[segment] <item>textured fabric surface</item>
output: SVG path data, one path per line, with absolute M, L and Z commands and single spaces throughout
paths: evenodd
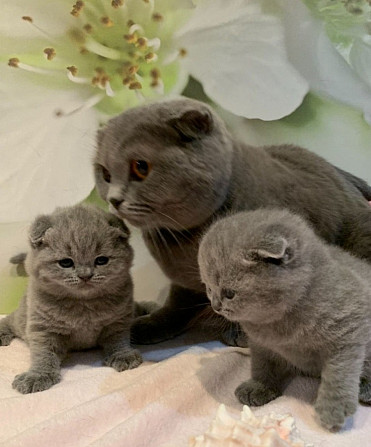
M 61 382 L 47 391 L 28 395 L 21 395 L 11 387 L 14 375 L 26 370 L 29 364 L 29 349 L 23 341 L 13 340 L 10 346 L 0 348 L 0 446 L 47 447 L 71 446 L 76 447 L 94 446 L 157 447 L 186 447 L 190 437 L 205 432 L 214 416 L 220 403 L 225 403 L 230 412 L 237 414 L 242 408 L 234 396 L 234 388 L 249 377 L 250 361 L 248 349 L 226 347 L 220 343 L 203 339 L 196 333 L 188 333 L 174 340 L 157 345 L 140 347 L 145 360 L 139 368 L 120 373 L 101 365 L 102 353 L 98 350 L 72 353 L 63 364 Z M 281 414 L 290 413 L 294 416 L 301 438 L 317 447 L 364 447 L 370 445 L 371 433 L 371 408 L 359 406 L 358 411 L 342 432 L 337 434 L 327 433 L 316 424 L 312 404 L 319 382 L 306 378 L 296 378 L 286 390 L 285 395 L 265 406 L 253 410 L 258 416 L 274 412 Z

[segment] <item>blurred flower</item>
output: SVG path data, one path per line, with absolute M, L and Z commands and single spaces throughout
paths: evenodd
M 50 212 L 57 205 L 72 204 L 84 198 L 93 187 L 90 158 L 99 119 L 116 114 L 147 99 L 182 92 L 190 73 L 203 83 L 205 91 L 212 99 L 231 112 L 247 117 L 273 120 L 289 114 L 299 106 L 308 89 L 307 83 L 286 60 L 283 29 L 279 18 L 264 13 L 258 0 L 235 0 L 226 6 L 224 0 L 201 0 L 194 3 L 190 0 L 77 0 L 74 5 L 68 0 L 40 1 L 14 0 L 3 5 L 0 21 L 0 37 L 2 44 L 0 56 L 1 132 L 0 141 L 2 165 L 1 177 L 0 221 L 26 220 L 40 212 Z
M 371 125 L 371 8 L 370 1 L 364 0 L 302 0 L 304 2 L 288 0 L 277 0 L 277 4 L 281 6 L 281 17 L 285 28 L 286 38 L 286 46 L 289 60 L 308 82 L 311 90 L 326 98 L 330 98 L 352 106 L 362 111 L 367 122 Z

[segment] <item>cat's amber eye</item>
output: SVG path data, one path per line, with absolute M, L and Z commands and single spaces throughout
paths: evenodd
M 105 256 L 98 256 L 95 260 L 95 265 L 102 266 L 100 265 L 105 265 L 109 262 L 109 258 Z
M 109 172 L 105 167 L 101 166 L 102 174 L 103 178 L 105 182 L 110 183 L 111 179 L 111 176 Z
M 62 268 L 70 268 L 74 266 L 74 261 L 70 258 L 66 258 L 59 260 L 58 263 Z
M 144 160 L 132 160 L 130 164 L 130 175 L 133 180 L 142 181 L 148 176 L 151 170 L 152 166 L 150 163 Z

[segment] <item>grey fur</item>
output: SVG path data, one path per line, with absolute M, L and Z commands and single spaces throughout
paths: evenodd
M 265 147 L 253 147 L 234 140 L 227 131 L 223 122 L 206 104 L 188 99 L 179 99 L 166 102 L 155 103 L 132 109 L 110 120 L 107 126 L 99 132 L 95 165 L 96 185 L 101 196 L 108 202 L 113 201 L 110 210 L 141 229 L 148 248 L 172 283 L 170 294 L 163 308 L 136 321 L 132 333 L 134 340 L 140 343 L 154 343 L 173 337 L 186 329 L 194 317 L 206 311 L 208 301 L 199 276 L 197 258 L 199 239 L 214 220 L 225 215 L 264 206 L 286 207 L 303 216 L 314 225 L 317 234 L 332 244 L 336 244 L 357 255 L 371 260 L 371 208 L 355 184 L 356 176 L 347 176 L 320 157 L 302 148 L 288 145 Z M 152 170 L 144 181 L 134 180 L 130 172 L 131 160 L 144 160 L 152 164 Z M 230 343 L 236 343 L 236 331 L 226 331 L 224 338 Z M 360 178 L 359 185 L 364 186 Z
M 30 241 L 31 249 L 26 258 L 26 270 L 30 277 L 26 294 L 17 310 L 0 321 L 0 345 L 8 345 L 14 337 L 20 337 L 28 343 L 31 351 L 31 365 L 29 370 L 15 377 L 12 387 L 23 393 L 37 392 L 47 389 L 60 381 L 60 363 L 69 350 L 78 350 L 101 346 L 105 354 L 104 364 L 112 367 L 119 371 L 136 367 L 142 362 L 140 353 L 130 346 L 130 327 L 133 315 L 133 288 L 130 270 L 134 253 L 128 242 L 129 231 L 125 224 L 117 217 L 90 206 L 78 205 L 70 208 L 60 208 L 50 215 L 37 217 L 30 229 Z M 58 261 L 66 258 L 73 259 L 74 266 L 67 268 L 60 267 Z M 108 258 L 108 263 L 98 266 L 94 260 L 103 256 Z
M 280 396 L 288 378 L 298 373 L 322 378 L 314 408 L 322 425 L 331 430 L 342 428 L 346 417 L 351 416 L 356 410 L 358 399 L 371 405 L 371 268 L 370 264 L 322 241 L 312 230 L 302 218 L 287 211 L 262 209 L 241 213 L 222 219 L 211 227 L 201 242 L 198 256 L 201 277 L 206 285 L 209 298 L 215 311 L 231 321 L 238 322 L 249 337 L 251 350 L 252 378 L 236 388 L 236 395 L 242 403 L 250 405 L 262 405 Z

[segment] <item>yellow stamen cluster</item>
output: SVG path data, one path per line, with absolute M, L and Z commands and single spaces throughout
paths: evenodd
M 112 0 L 111 4 L 113 8 L 118 9 L 119 7 L 123 6 L 124 2 L 123 0 Z
M 43 51 L 46 56 L 47 60 L 52 60 L 56 56 L 56 52 L 54 48 L 45 48 L 44 51 Z
M 105 88 L 110 79 L 110 78 L 103 68 L 99 67 L 98 66 L 95 70 L 95 75 L 92 79 L 92 84 L 93 86 L 97 86 L 101 88 Z
M 73 9 L 71 11 L 71 15 L 75 16 L 73 17 L 78 17 L 83 9 L 84 7 L 84 2 L 80 0 L 79 0 L 73 5 Z
M 76 67 L 74 66 L 68 66 L 67 69 L 73 76 L 76 76 L 77 75 L 77 71 L 78 71 Z
M 164 20 L 163 16 L 159 13 L 153 13 L 152 16 L 152 20 L 156 22 L 162 22 Z
M 112 20 L 107 16 L 105 16 L 101 18 L 100 21 L 105 27 L 110 27 L 114 26 L 114 24 Z
M 71 54 L 76 58 L 76 51 L 85 56 L 81 59 L 82 65 L 67 65 L 69 59 L 65 60 L 67 52 L 55 47 L 49 46 L 43 49 L 44 55 L 49 62 L 57 59 L 53 69 L 47 69 L 42 66 L 34 66 L 23 63 L 16 57 L 10 58 L 8 62 L 9 66 L 41 74 L 59 75 L 63 73 L 73 83 L 90 85 L 106 91 L 94 95 L 91 100 L 94 105 L 104 96 L 114 96 L 116 90 L 123 84 L 130 90 L 140 90 L 146 84 L 158 92 L 163 91 L 164 86 L 159 69 L 155 67 L 151 69 L 147 65 L 155 63 L 158 59 L 158 52 L 161 42 L 158 37 L 148 38 L 142 26 L 130 19 L 125 20 L 126 9 L 114 12 L 124 5 L 125 0 L 111 0 L 112 13 L 103 16 L 99 14 L 104 10 L 96 7 L 92 1 L 76 0 L 69 13 L 77 19 L 77 25 L 69 29 L 67 35 L 74 46 L 65 48 L 71 48 Z M 50 39 L 50 35 L 35 24 L 32 17 L 23 15 L 22 20 L 28 22 L 55 45 L 59 45 Z M 157 26 L 152 23 L 163 22 L 164 18 L 159 12 L 153 12 L 151 17 L 152 27 Z M 123 19 L 127 26 L 125 34 L 121 31 Z M 186 56 L 186 49 L 179 49 L 179 56 Z M 154 2 L 150 0 L 142 0 L 152 8 Z M 112 27 L 112 31 L 104 29 Z M 96 68 L 91 74 L 92 67 Z M 119 40 L 123 34 L 123 40 Z
M 18 58 L 11 58 L 10 60 L 9 58 L 8 65 L 11 67 L 18 68 L 20 62 Z

